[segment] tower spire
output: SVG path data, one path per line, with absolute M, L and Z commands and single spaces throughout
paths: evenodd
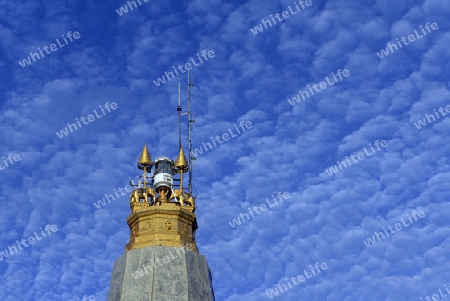
M 188 108 L 187 112 L 188 118 L 188 136 L 189 164 L 188 166 L 189 170 L 189 174 L 188 189 L 190 194 L 192 194 L 193 193 L 192 188 L 192 172 L 193 166 L 192 162 L 195 158 L 192 157 L 192 132 L 191 123 L 195 123 L 195 119 L 191 119 L 191 87 L 194 87 L 194 82 L 192 78 L 192 82 L 191 84 L 190 70 L 188 70 Z
M 184 153 L 184 151 L 182 147 L 180 147 L 179 153 L 177 158 L 175 162 L 175 167 L 178 169 L 187 169 L 188 165 L 188 162 Z
M 144 148 L 140 156 L 138 163 L 138 168 L 140 169 L 144 169 L 152 164 L 151 157 L 147 148 L 147 143 L 146 145 L 145 143 Z
M 180 97 L 178 101 L 178 155 L 175 161 L 168 157 L 159 157 L 152 161 L 146 143 L 137 162 L 138 169 L 143 170 L 143 186 L 140 177 L 139 184 L 135 185 L 129 199 L 131 212 L 127 219 L 127 223 L 130 230 L 129 240 L 125 247 L 125 253 L 115 261 L 111 281 L 108 301 L 117 301 L 140 300 L 145 301 L 168 300 L 192 300 L 215 301 L 210 269 L 203 255 L 199 254 L 195 237 L 196 229 L 198 228 L 195 211 L 195 198 L 192 194 L 191 173 L 189 179 L 189 188 L 185 190 L 183 186 L 183 174 L 192 170 L 191 153 L 191 122 L 190 91 L 191 83 L 189 74 L 188 85 L 188 112 L 181 113 Z M 181 141 L 181 117 L 184 113 L 188 115 L 188 127 L 189 159 L 186 158 Z M 162 263 L 168 266 L 163 269 L 155 268 Z M 179 181 L 179 185 L 174 185 L 174 181 Z M 145 273 L 140 274 L 141 269 L 145 269 Z M 179 179 L 174 178 L 179 173 Z M 147 184 L 147 177 L 151 180 Z M 178 258 L 174 257 L 175 252 Z M 148 275 L 148 266 L 150 271 Z

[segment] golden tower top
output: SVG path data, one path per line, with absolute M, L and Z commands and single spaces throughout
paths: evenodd
M 197 227 L 195 211 L 195 198 L 192 194 L 192 159 L 191 155 L 192 145 L 192 126 L 196 120 L 191 115 L 191 107 L 190 90 L 194 85 L 188 69 L 188 84 L 187 111 L 182 113 L 180 94 L 180 83 L 178 83 L 178 105 L 177 109 L 178 119 L 178 130 L 179 152 L 175 162 L 167 157 L 160 157 L 153 161 L 145 144 L 137 165 L 139 169 L 143 170 L 143 175 L 139 177 L 138 185 L 130 184 L 136 188 L 131 192 L 129 201 L 131 212 L 127 220 L 130 230 L 130 240 L 126 246 L 127 250 L 157 245 L 166 246 L 180 246 L 191 244 L 193 250 L 197 251 L 195 240 L 195 234 Z M 187 116 L 188 161 L 185 156 L 181 141 L 181 119 L 183 115 Z M 189 174 L 187 190 L 183 185 L 183 175 L 187 171 Z
M 189 164 L 184 154 L 184 150 L 181 145 L 176 162 L 166 157 L 159 157 L 153 162 L 145 144 L 137 165 L 139 169 L 143 170 L 143 176 L 139 176 L 138 185 L 130 184 L 136 188 L 131 192 L 129 201 L 131 212 L 127 220 L 130 230 L 130 240 L 126 246 L 127 250 L 159 245 L 164 246 L 182 246 L 191 245 L 193 250 L 197 251 L 195 240 L 195 233 L 197 226 L 195 211 L 195 197 L 183 187 L 183 174 L 189 170 Z M 178 179 L 173 177 L 178 175 Z

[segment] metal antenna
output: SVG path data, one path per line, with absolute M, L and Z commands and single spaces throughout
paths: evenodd
M 191 93 L 191 89 L 194 85 L 195 84 L 191 83 L 190 70 L 188 70 L 188 108 L 187 112 L 188 118 L 188 137 L 189 153 L 188 158 L 189 156 L 189 177 L 188 186 L 189 192 L 192 196 L 192 162 L 195 158 L 192 157 L 192 142 L 191 127 L 191 123 L 195 122 L 195 120 L 191 118 L 191 101 L 190 97 Z
M 178 125 L 179 143 L 179 149 L 181 149 L 181 112 L 182 110 L 180 102 L 180 82 L 178 82 L 178 105 L 177 109 L 178 115 Z

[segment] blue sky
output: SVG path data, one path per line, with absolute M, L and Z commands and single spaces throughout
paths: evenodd
M 129 236 L 126 219 L 130 212 L 126 196 L 98 209 L 92 204 L 141 173 L 134 167 L 145 142 L 153 158 L 177 155 L 177 83 L 182 82 L 182 100 L 186 109 L 186 73 L 157 87 L 153 81 L 206 50 L 216 55 L 191 70 L 195 83 L 193 100 L 196 122 L 193 140 L 194 148 L 211 141 L 210 137 L 226 133 L 241 121 L 253 123 L 251 128 L 201 155 L 195 160 L 193 185 L 197 195 L 198 245 L 210 264 L 217 301 L 270 300 L 266 292 L 301 274 L 317 262 L 327 264 L 327 269 L 271 299 L 284 301 L 419 300 L 445 291 L 450 282 L 450 230 L 447 180 L 450 180 L 450 118 L 437 110 L 450 105 L 450 33 L 450 6 L 446 0 L 312 0 L 312 4 L 254 35 L 251 29 L 295 6 L 293 0 L 271 1 L 147 1 L 120 16 L 117 12 L 127 1 L 2 1 L 0 12 L 1 128 L 0 157 L 17 154 L 21 157 L 6 167 L 1 159 L 0 230 L 0 251 L 5 251 L 17 241 L 33 236 L 47 225 L 56 225 L 59 230 L 0 262 L 0 300 L 77 300 L 87 294 L 106 301 L 113 263 L 123 252 Z M 260 206 L 279 192 L 289 192 L 290 198 L 233 228 L 228 223 L 255 206 Z M 348 70 L 350 75 L 293 105 L 287 101 L 340 70 Z M 367 247 L 367 239 L 409 217 L 416 210 L 426 215 Z M 102 116 L 61 138 L 55 133 L 96 110 Z M 56 38 L 64 45 L 23 67 L 18 63 L 40 48 L 56 43 Z M 344 168 L 341 162 L 369 149 L 377 141 L 386 140 L 387 146 Z M 388 42 L 399 48 L 380 58 L 382 48 L 387 52 Z M 117 104 L 117 109 L 100 113 L 107 102 Z M 79 32 L 79 38 L 63 43 L 69 32 Z M 342 168 L 331 176 L 326 171 L 340 162 Z M 427 21 L 439 26 L 423 35 Z M 408 45 L 395 39 L 413 35 Z

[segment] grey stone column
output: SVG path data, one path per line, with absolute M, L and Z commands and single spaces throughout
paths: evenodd
M 183 247 L 154 246 L 144 248 L 127 251 L 115 261 L 110 284 L 110 289 L 108 297 L 108 301 L 215 301 L 210 270 L 204 256 Z

